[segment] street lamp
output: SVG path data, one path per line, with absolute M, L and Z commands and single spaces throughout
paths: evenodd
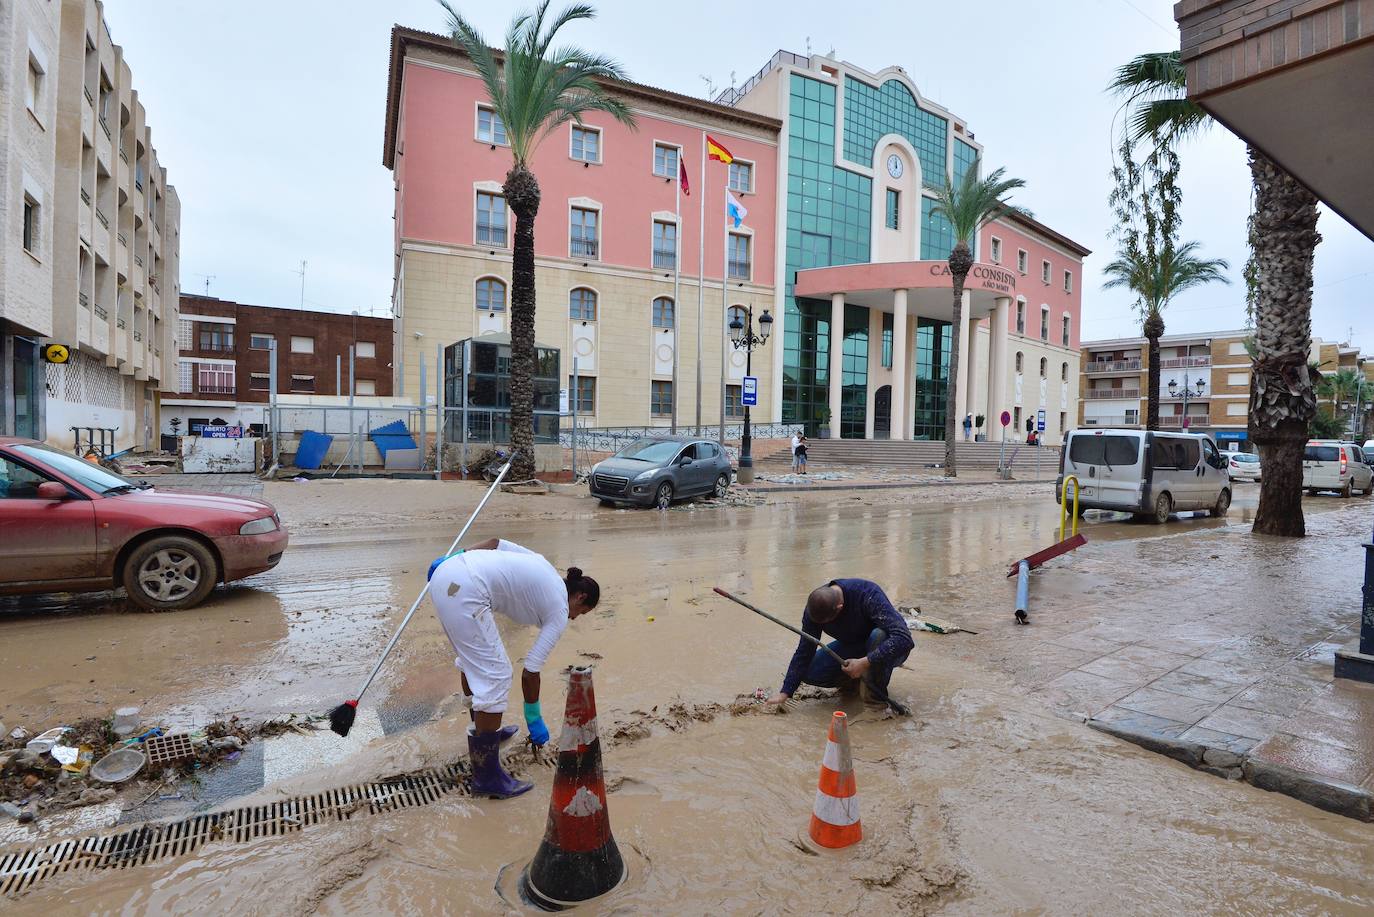
M 752 376 L 752 352 L 757 347 L 762 347 L 768 340 L 774 320 L 766 308 L 759 317 L 757 334 L 753 327 L 752 304 L 747 309 L 743 321 L 737 311 L 728 325 L 730 341 L 737 350 L 743 349 L 746 354 L 746 377 Z M 738 475 L 740 483 L 747 484 L 753 482 L 753 464 L 751 450 L 751 419 L 750 406 L 746 404 L 744 408 L 744 419 Z
M 1189 425 L 1188 410 L 1188 404 L 1190 399 L 1203 397 L 1205 380 L 1200 377 L 1194 381 L 1190 380 L 1186 372 L 1181 391 L 1176 380 L 1170 380 L 1168 386 L 1170 397 L 1181 398 L 1183 403 L 1182 424 L 1183 429 L 1187 429 Z

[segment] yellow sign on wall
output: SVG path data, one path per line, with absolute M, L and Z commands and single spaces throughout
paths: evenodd
M 57 364 L 63 364 L 68 362 L 70 358 L 70 352 L 67 345 L 54 343 L 46 345 L 43 350 L 43 359 L 47 362 Z

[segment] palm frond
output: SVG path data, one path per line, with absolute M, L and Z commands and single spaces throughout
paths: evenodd
M 1178 51 L 1142 54 L 1118 68 L 1107 89 L 1122 98 L 1132 141 L 1154 136 L 1167 145 L 1193 137 L 1212 123 L 1209 114 L 1187 98 L 1185 66 Z
M 1161 250 L 1152 257 L 1142 252 L 1122 252 L 1102 269 L 1107 279 L 1102 286 L 1106 289 L 1125 288 L 1136 294 L 1138 308 L 1142 315 L 1160 314 L 1175 296 L 1189 289 L 1216 282 L 1230 284 L 1225 272 L 1230 267 L 1225 259 L 1204 259 L 1199 256 L 1200 242 L 1190 241 L 1171 249 Z
M 950 224 L 956 240 L 969 244 L 984 225 L 1001 216 L 1011 213 L 1031 217 L 1030 211 L 1007 200 L 1010 193 L 1025 186 L 1024 179 L 1005 177 L 1005 169 L 1000 168 L 983 178 L 978 177 L 980 163 L 976 162 L 965 173 L 957 186 L 948 181 L 937 190 L 932 215 L 943 216 Z

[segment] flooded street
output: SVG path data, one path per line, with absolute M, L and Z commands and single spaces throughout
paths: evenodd
M 503 536 L 599 579 L 602 604 L 570 625 L 545 668 L 544 707 L 551 720 L 563 711 L 562 668 L 593 663 L 613 828 L 631 871 L 629 882 L 586 913 L 1157 913 L 1166 911 L 1367 913 L 1374 905 L 1374 828 L 1244 784 L 1220 780 L 1086 728 L 1055 704 L 1046 685 L 1084 660 L 1090 640 L 1182 642 L 1190 632 L 1247 627 L 1249 605 L 1309 610 L 1308 625 L 1324 634 L 1357 617 L 1359 538 L 1368 536 L 1369 502 L 1309 499 L 1309 538 L 1298 544 L 1251 539 L 1246 525 L 1257 489 L 1241 489 L 1228 520 L 1174 519 L 1164 528 L 1089 517 L 1086 546 L 1035 575 L 1030 628 L 1013 626 L 1007 564 L 1054 542 L 1060 513 L 1042 486 L 815 494 L 749 509 L 686 505 L 666 513 L 604 510 L 581 498 L 498 498 L 471 537 Z M 344 486 L 269 493 L 293 529 L 293 544 L 279 569 L 219 593 L 198 610 L 150 616 L 103 597 L 16 603 L 0 611 L 0 659 L 6 673 L 0 720 L 43 725 L 136 702 L 148 717 L 191 724 L 230 713 L 251 719 L 323 711 L 353 694 L 466 512 L 436 508 L 424 481 L 365 507 Z M 553 771 L 519 753 L 516 767 L 537 785 L 526 796 L 498 802 L 449 796 L 425 806 L 238 844 L 219 843 L 141 868 L 59 875 L 5 908 L 12 912 L 505 913 L 520 906 L 502 897 L 497 878 L 527 863 L 542 837 Z M 914 707 L 912 719 L 887 719 L 846 700 L 865 838 L 855 849 L 819 856 L 802 846 L 833 698 L 799 699 L 787 715 L 760 715 L 739 697 L 777 688 L 796 638 L 710 593 L 718 585 L 796 623 L 808 591 L 839 575 L 872 578 L 894 599 L 979 633 L 916 636 L 916 649 L 890 688 Z M 359 711 L 374 727 L 344 741 L 324 731 L 292 745 L 301 766 L 275 767 L 271 742 L 246 790 L 268 800 L 454 761 L 466 752 L 452 651 L 426 604 Z M 518 660 L 535 636 L 501 622 L 509 651 Z

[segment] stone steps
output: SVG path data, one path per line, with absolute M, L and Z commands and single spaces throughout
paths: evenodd
M 944 463 L 945 445 L 942 441 L 840 440 L 808 440 L 808 464 L 827 467 L 846 466 L 871 466 L 897 468 L 921 468 Z M 959 467 L 974 469 L 997 469 L 1002 446 L 997 443 L 962 443 L 957 444 Z M 768 467 L 788 467 L 791 461 L 790 449 L 784 449 L 770 455 L 758 464 Z M 1019 448 L 1018 463 L 1034 462 L 1034 448 L 1008 442 L 1006 449 L 1007 461 Z M 1052 467 L 1058 462 L 1058 448 L 1043 446 L 1040 458 L 1043 467 Z

